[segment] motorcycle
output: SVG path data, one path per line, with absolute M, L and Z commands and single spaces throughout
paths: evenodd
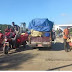
M 10 32 L 12 33 L 7 33 L 5 36 L 4 42 L 5 40 L 4 44 L 3 49 L 4 54 L 8 54 L 8 50 L 9 52 L 12 48 L 13 49 L 19 48 L 20 45 L 23 45 L 25 47 L 26 46 L 26 42 L 28 39 L 28 34 L 26 33 L 22 35 L 21 34 L 16 36 L 14 32 Z M 8 35 L 8 36 L 7 37 L 7 35 Z
M 13 32 L 5 32 L 4 40 L 3 49 L 4 54 L 8 54 L 8 52 L 12 47 L 11 48 L 12 42 L 12 38 L 16 37 L 15 36 L 15 33 Z
M 0 35 L 0 51 L 4 50 L 2 49 L 4 40 L 4 36 L 1 32 Z

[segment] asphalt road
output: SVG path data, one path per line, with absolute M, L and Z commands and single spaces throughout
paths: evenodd
M 0 51 L 0 70 L 5 70 L 20 71 L 24 71 L 25 70 L 30 71 L 34 71 L 32 70 L 37 71 L 53 71 L 51 70 L 58 71 L 71 71 L 72 69 L 72 51 L 70 52 L 65 52 L 63 46 L 63 39 L 61 38 L 57 38 L 56 42 L 57 41 L 54 45 L 54 42 L 52 45 L 52 49 L 50 50 L 43 50 L 45 49 L 41 50 L 38 50 L 38 48 L 34 49 L 31 48 L 27 46 L 28 47 L 24 48 L 22 47 L 16 50 L 15 49 L 10 51 L 8 55 L 4 55 L 2 51 Z

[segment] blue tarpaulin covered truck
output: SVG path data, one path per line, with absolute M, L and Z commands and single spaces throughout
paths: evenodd
M 51 34 L 53 26 L 54 23 L 51 21 L 50 21 L 46 18 L 36 18 L 38 19 L 33 19 L 29 24 L 28 28 L 31 30 L 33 30 L 38 31 L 43 33 L 43 35 L 42 36 L 38 36 L 34 37 L 30 35 L 29 38 L 29 46 L 33 47 L 37 47 L 41 48 L 42 47 L 51 48 L 52 40 L 52 35 L 51 37 L 52 32 Z

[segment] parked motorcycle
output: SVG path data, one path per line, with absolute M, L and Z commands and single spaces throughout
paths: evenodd
M 1 32 L 0 34 L 0 50 L 2 50 L 4 40 L 4 36 Z
M 14 32 L 9 32 L 5 34 L 4 42 L 3 49 L 4 54 L 8 54 L 8 52 L 9 50 L 19 48 L 20 45 L 23 45 L 25 47 L 26 46 L 26 42 L 28 39 L 28 34 L 26 33 L 17 35 L 16 36 Z

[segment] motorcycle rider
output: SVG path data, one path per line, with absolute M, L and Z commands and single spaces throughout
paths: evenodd
M 15 25 L 15 22 L 12 22 L 14 32 L 15 30 L 18 31 L 19 31 L 19 28 L 21 28 L 17 25 Z
M 13 27 L 13 31 L 14 31 L 16 35 L 15 36 L 13 39 L 14 43 L 14 48 L 16 44 L 16 42 L 17 37 L 19 37 L 19 28 L 20 28 L 17 24 L 16 26 L 14 22 L 12 22 Z

